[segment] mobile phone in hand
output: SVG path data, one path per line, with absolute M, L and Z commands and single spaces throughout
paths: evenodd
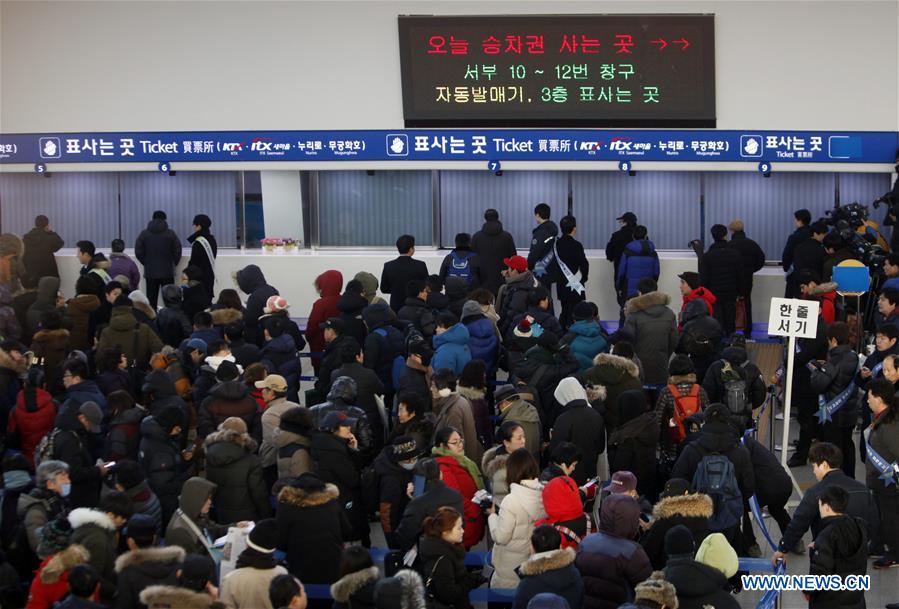
M 420 475 L 415 475 L 413 478 L 413 497 L 418 497 L 424 494 L 425 486 L 425 480 L 424 476 Z

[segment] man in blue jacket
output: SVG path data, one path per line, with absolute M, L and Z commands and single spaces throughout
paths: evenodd
M 639 225 L 634 228 L 633 235 L 635 239 L 626 245 L 619 262 L 616 281 L 619 297 L 619 302 L 623 303 L 638 294 L 637 284 L 641 279 L 648 277 L 657 281 L 660 273 L 660 266 L 658 256 L 653 243 L 648 238 L 648 232 L 645 226 Z

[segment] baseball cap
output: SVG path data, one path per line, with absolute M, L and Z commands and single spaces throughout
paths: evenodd
M 192 351 L 197 350 L 205 354 L 207 353 L 207 344 L 204 340 L 197 338 L 193 338 L 188 340 L 186 344 L 186 350 L 188 353 Z
M 700 286 L 700 278 L 699 273 L 695 272 L 683 272 L 677 276 L 692 288 L 694 289 Z
M 615 219 L 619 221 L 624 221 L 628 223 L 637 223 L 637 216 L 632 212 L 628 211 L 621 216 Z
M 287 385 L 286 380 L 283 376 L 275 374 L 271 374 L 266 376 L 263 380 L 254 382 L 255 387 L 259 389 L 267 388 L 277 392 L 287 392 Z
M 268 298 L 266 302 L 265 309 L 265 313 L 273 313 L 285 310 L 289 308 L 289 303 L 284 297 L 277 295 L 273 295 Z
M 95 433 L 100 433 L 103 419 L 103 412 L 95 402 L 89 401 L 82 404 L 79 409 L 79 413 L 85 416 L 89 424 L 90 432 Z
M 345 322 L 341 319 L 337 317 L 331 317 L 324 322 L 318 325 L 322 329 L 330 328 L 342 334 L 345 330 Z
M 509 268 L 516 271 L 523 272 L 527 270 L 527 261 L 524 257 L 516 255 L 509 258 L 504 258 L 503 261 L 504 265 Z
M 679 478 L 671 478 L 666 483 L 660 497 L 661 498 L 680 496 L 690 493 L 690 482 L 685 479 Z
M 625 493 L 631 491 L 635 491 L 637 486 L 637 477 L 630 471 L 623 470 L 614 473 L 609 484 L 607 485 L 606 490 L 613 494 Z
M 325 430 L 332 431 L 336 430 L 339 427 L 351 427 L 355 426 L 357 419 L 349 417 L 344 412 L 332 411 L 325 415 L 321 423 L 320 428 Z

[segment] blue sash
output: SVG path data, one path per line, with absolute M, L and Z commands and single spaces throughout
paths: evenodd
M 870 435 L 873 427 L 867 427 L 863 433 L 865 441 L 867 459 L 879 473 L 879 479 L 883 481 L 885 488 L 896 483 L 896 478 L 899 473 L 899 465 L 896 460 L 891 464 L 873 449 L 870 442 Z
M 879 362 L 872 370 L 871 368 L 871 373 L 872 377 L 874 377 L 878 376 L 881 372 L 883 368 L 883 362 Z
M 547 274 L 549 267 L 555 258 L 555 237 L 551 237 L 543 243 L 551 239 L 553 240 L 553 246 L 545 256 L 535 263 L 533 271 L 535 276 L 542 277 Z
M 854 380 L 849 386 L 836 396 L 828 403 L 823 395 L 819 395 L 818 401 L 819 409 L 815 416 L 817 416 L 820 424 L 832 421 L 832 415 L 845 405 L 857 392 L 857 387 Z

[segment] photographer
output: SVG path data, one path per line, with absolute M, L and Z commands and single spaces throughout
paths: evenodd
M 858 258 L 852 246 L 852 240 L 853 234 L 851 228 L 843 228 L 838 226 L 835 230 L 831 232 L 823 240 L 825 250 L 828 255 L 823 264 L 822 277 L 826 282 L 831 280 L 834 267 L 847 260 Z

